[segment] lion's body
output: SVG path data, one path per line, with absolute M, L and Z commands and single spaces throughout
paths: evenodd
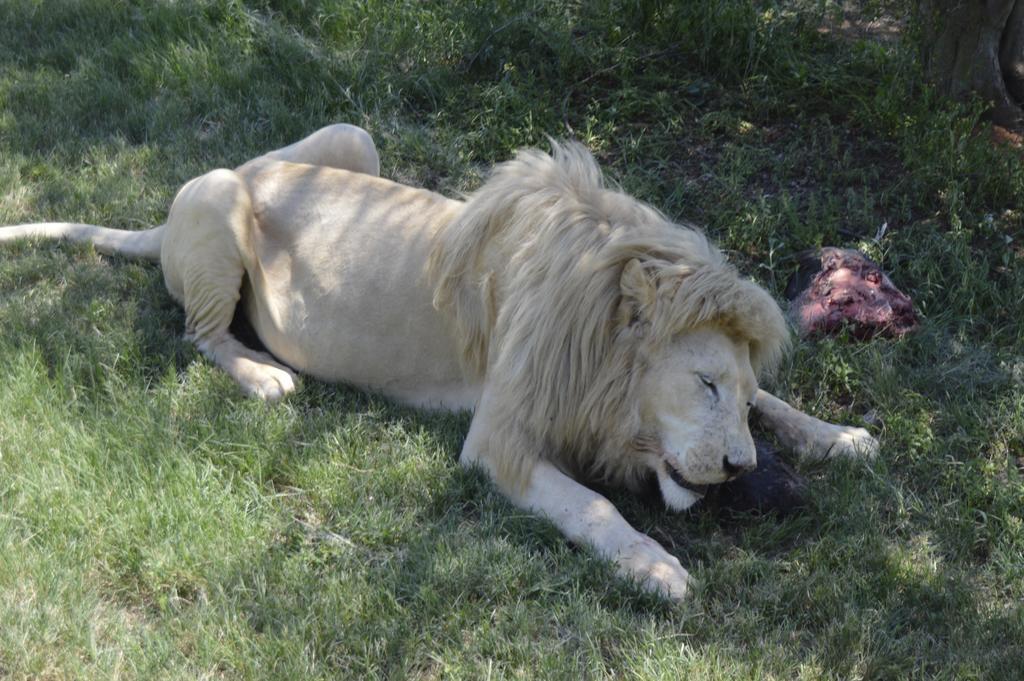
M 680 598 L 687 590 L 688 575 L 676 558 L 628 524 L 607 500 L 578 483 L 580 475 L 628 486 L 647 474 L 656 476 L 667 505 L 682 509 L 701 497 L 703 485 L 722 482 L 754 466 L 754 451 L 746 414 L 754 405 L 786 445 L 813 456 L 878 447 L 865 431 L 832 426 L 800 413 L 757 388 L 756 372 L 775 361 L 786 342 L 787 327 L 773 298 L 736 272 L 697 229 L 673 223 L 652 208 L 605 185 L 590 154 L 579 145 L 555 146 L 554 156 L 528 150 L 498 168 L 480 190 L 462 202 L 379 178 L 376 148 L 364 130 L 339 124 L 232 170 L 215 170 L 186 184 L 172 204 L 166 225 L 133 234 L 82 224 L 48 223 L 0 229 L 0 242 L 31 235 L 93 241 L 99 249 L 160 260 L 169 292 L 186 310 L 186 333 L 206 355 L 231 374 L 248 393 L 273 400 L 293 390 L 293 368 L 324 380 L 350 383 L 420 407 L 475 410 L 460 460 L 483 467 L 514 503 L 547 516 L 571 539 L 587 543 L 647 586 Z M 228 331 L 238 301 L 271 356 L 245 348 Z
M 433 239 L 456 216 L 462 204 L 425 190 L 412 188 L 369 175 L 342 170 L 268 160 L 245 165 L 238 171 L 251 195 L 256 221 L 252 224 L 251 261 L 245 264 L 249 283 L 242 295 L 247 317 L 269 351 L 292 368 L 326 381 L 351 383 L 415 406 L 470 410 L 479 396 L 479 380 L 468 380 L 461 368 L 459 349 L 450 324 L 432 304 L 432 290 L 427 267 Z

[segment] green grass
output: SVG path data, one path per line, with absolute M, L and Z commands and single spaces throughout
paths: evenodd
M 797 517 L 723 520 L 705 512 L 676 517 L 620 494 L 613 498 L 633 523 L 675 551 L 703 584 L 689 604 L 670 606 L 615 578 L 609 566 L 566 544 L 551 526 L 518 512 L 455 460 L 469 420 L 406 410 L 351 390 L 305 379 L 300 393 L 273 407 L 250 401 L 182 339 L 183 315 L 165 293 L 158 268 L 64 245 L 21 244 L 0 255 L 0 678 L 835 678 L 1010 678 L 1024 666 L 1024 174 L 1018 153 L 990 146 L 976 107 L 946 104 L 920 84 L 910 48 L 820 33 L 837 11 L 830 2 L 784 2 L 463 2 L 5 0 L 0 25 L 0 224 L 60 218 L 130 228 L 159 223 L 179 185 L 212 167 L 230 166 L 338 120 L 364 125 L 378 140 L 385 176 L 452 194 L 475 188 L 489 165 L 549 135 L 581 139 L 593 149 L 616 182 L 672 215 L 702 223 L 744 269 L 779 295 L 800 248 L 824 244 L 860 246 L 882 261 L 924 316 L 921 331 L 902 340 L 800 342 L 774 382 L 776 392 L 821 418 L 871 426 L 884 442 L 877 462 L 798 466 L 810 480 L 813 507 Z

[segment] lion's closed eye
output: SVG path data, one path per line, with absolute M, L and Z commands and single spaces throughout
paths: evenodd
M 719 398 L 719 394 L 717 386 L 713 380 L 709 376 L 705 374 L 697 374 L 698 377 L 702 384 L 710 390 L 713 396 L 716 400 Z

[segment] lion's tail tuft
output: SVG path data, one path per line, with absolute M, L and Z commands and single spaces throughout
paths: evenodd
M 52 222 L 25 224 L 0 228 L 0 244 L 26 238 L 65 239 L 76 242 L 90 242 L 102 253 L 123 255 L 127 257 L 159 261 L 163 234 L 163 225 L 142 231 L 119 230 L 88 224 Z

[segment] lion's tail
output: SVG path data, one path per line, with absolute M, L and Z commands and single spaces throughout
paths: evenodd
M 25 224 L 0 228 L 0 244 L 26 238 L 65 239 L 75 242 L 90 242 L 102 253 L 123 255 L 127 257 L 159 261 L 164 225 L 141 231 L 118 230 L 89 224 L 51 222 Z

